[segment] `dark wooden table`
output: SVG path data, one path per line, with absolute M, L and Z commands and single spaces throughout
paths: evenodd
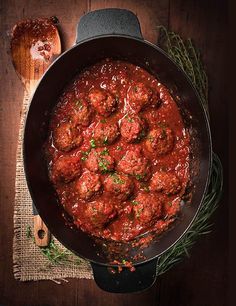
M 43 16 L 48 17 L 54 15 L 60 19 L 64 50 L 69 47 L 75 42 L 75 26 L 81 16 L 88 11 L 108 7 L 117 7 L 129 9 L 138 14 L 144 38 L 156 44 L 157 38 L 156 25 L 163 24 L 186 37 L 192 37 L 195 43 L 201 50 L 209 77 L 210 85 L 209 97 L 211 121 L 214 149 L 220 156 L 226 170 L 227 167 L 227 121 L 225 91 L 226 93 L 225 46 L 226 16 L 227 4 L 225 0 L 219 1 L 213 0 L 209 1 L 153 0 L 141 1 L 130 0 L 124 1 L 120 0 L 52 0 L 48 1 L 38 0 L 9 0 L 1 1 L 0 8 L 1 53 L 0 62 L 1 71 L 0 76 L 0 111 L 1 121 L 0 134 L 1 174 L 0 183 L 1 193 L 0 216 L 0 304 L 16 306 L 25 305 L 48 305 L 63 306 L 84 305 L 111 306 L 118 305 L 204 306 L 222 306 L 227 305 L 227 298 L 228 278 L 227 271 L 228 249 L 228 238 L 227 234 L 228 222 L 227 194 L 225 194 L 217 211 L 212 218 L 214 225 L 214 232 L 200 239 L 191 251 L 191 257 L 186 259 L 172 270 L 161 276 L 153 287 L 145 292 L 137 294 L 111 294 L 101 291 L 92 280 L 77 280 L 73 279 L 61 285 L 48 281 L 22 283 L 14 280 L 12 269 L 13 204 L 14 195 L 15 163 L 16 145 L 23 91 L 21 84 L 13 69 L 9 54 L 9 31 L 14 24 L 22 18 Z

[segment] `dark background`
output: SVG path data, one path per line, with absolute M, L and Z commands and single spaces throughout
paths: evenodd
M 220 157 L 227 174 L 228 153 L 227 124 L 228 125 L 226 91 L 227 93 L 226 48 L 227 1 L 207 0 L 209 1 L 154 0 L 140 1 L 130 0 L 124 1 L 112 0 L 52 0 L 48 1 L 36 0 L 12 0 L 6 1 L 0 0 L 0 44 L 1 48 L 0 65 L 0 163 L 0 295 L 0 304 L 18 306 L 40 305 L 61 306 L 85 305 L 110 306 L 120 305 L 175 306 L 221 306 L 228 305 L 227 299 L 228 293 L 228 199 L 225 191 L 219 207 L 211 220 L 214 224 L 212 233 L 199 239 L 191 251 L 191 256 L 159 278 L 155 285 L 145 292 L 136 294 L 112 294 L 104 292 L 98 288 L 92 280 L 80 280 L 72 279 L 67 283 L 59 285 L 49 281 L 44 281 L 23 283 L 14 280 L 12 269 L 13 206 L 14 199 L 15 160 L 17 138 L 23 93 L 23 88 L 13 69 L 9 53 L 9 31 L 19 19 L 31 17 L 49 17 L 54 15 L 59 18 L 63 43 L 63 50 L 72 46 L 75 40 L 75 28 L 80 16 L 91 10 L 108 7 L 116 7 L 129 9 L 136 13 L 140 21 L 144 38 L 154 43 L 158 42 L 156 26 L 162 24 L 179 33 L 186 38 L 191 37 L 201 52 L 209 78 L 209 96 L 211 123 L 214 150 Z M 228 183 L 225 174 L 225 187 Z

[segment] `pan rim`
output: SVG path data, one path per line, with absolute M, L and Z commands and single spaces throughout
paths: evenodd
M 200 96 L 194 87 L 190 79 L 186 73 L 170 58 L 166 52 L 156 45 L 146 40 L 139 38 L 134 37 L 127 35 L 107 34 L 105 35 L 101 35 L 81 41 L 70 48 L 60 55 L 45 72 L 41 78 L 30 100 L 30 102 L 24 122 L 22 147 L 23 145 L 23 161 L 26 179 L 28 188 L 32 199 L 40 215 L 40 210 L 37 206 L 36 201 L 34 201 L 34 195 L 32 190 L 26 163 L 25 153 L 26 149 L 25 140 L 25 136 L 27 125 L 31 104 L 44 77 L 52 67 L 58 63 L 62 57 L 69 54 L 72 50 L 88 42 L 96 40 L 100 40 L 106 38 L 122 38 L 136 41 L 140 43 L 143 43 L 153 48 L 160 53 L 165 56 L 178 71 L 183 74 L 191 90 L 197 98 L 199 107 L 204 118 L 204 120 L 208 141 L 208 159 L 207 161 L 208 165 L 207 174 L 205 178 L 205 186 L 203 191 L 197 208 L 195 213 L 191 220 L 188 224 L 185 229 L 174 242 L 169 245 L 166 249 L 159 253 L 137 263 L 134 263 L 134 266 L 142 265 L 156 259 L 162 255 L 175 245 L 186 234 L 196 218 L 202 205 L 210 180 L 211 171 L 212 167 L 212 141 L 209 120 L 206 109 L 201 102 Z M 85 257 L 73 250 L 73 251 L 72 252 L 90 262 L 104 266 L 108 266 L 117 267 L 119 264 L 112 264 L 101 262 Z M 61 242 L 62 240 L 55 234 L 51 231 L 49 225 L 49 229 L 55 237 L 57 239 Z M 70 250 L 72 250 L 63 240 L 63 245 Z M 48 226 L 47 222 L 42 218 L 46 225 Z

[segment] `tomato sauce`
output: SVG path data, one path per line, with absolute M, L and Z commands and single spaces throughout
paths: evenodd
M 49 175 L 57 193 L 59 202 L 72 217 L 76 225 L 89 234 L 110 240 L 121 241 L 129 241 L 142 234 L 153 231 L 158 234 L 167 229 L 174 221 L 181 210 L 182 201 L 189 179 L 190 148 L 189 143 L 189 135 L 183 123 L 179 109 L 167 88 L 155 77 L 140 67 L 124 61 L 106 59 L 86 69 L 76 76 L 74 80 L 65 88 L 52 114 L 49 135 L 46 146 L 46 155 L 48 163 Z

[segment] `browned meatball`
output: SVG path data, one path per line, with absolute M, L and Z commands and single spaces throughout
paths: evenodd
M 146 225 L 150 225 L 154 223 L 157 219 L 161 218 L 162 214 L 162 202 L 155 194 L 151 193 L 144 193 L 140 192 L 137 196 L 132 202 L 133 206 L 133 210 L 135 214 L 135 216 L 139 221 L 141 224 Z
M 139 147 L 135 147 L 131 150 L 127 151 L 125 155 L 120 161 L 118 164 L 118 170 L 124 173 L 129 174 L 135 176 L 136 179 L 141 180 L 145 180 L 149 179 L 151 173 L 150 172 L 150 164 L 148 160 L 142 155 L 141 150 Z
M 113 206 L 111 202 L 107 201 L 99 200 L 98 198 L 98 200 L 91 202 L 87 203 L 85 211 L 85 217 L 90 221 L 86 223 L 88 224 L 84 224 L 83 227 L 89 230 L 96 228 L 101 229 L 107 225 L 107 224 L 113 220 L 117 213 Z
M 115 123 L 105 123 L 99 122 L 96 126 L 93 133 L 93 139 L 95 143 L 96 146 L 103 146 L 111 144 L 116 140 L 119 135 L 119 129 L 117 124 Z
M 81 171 L 81 168 L 78 157 L 70 156 L 60 156 L 53 164 L 50 173 L 50 177 L 51 179 L 54 183 L 59 182 L 69 182 L 80 175 Z
M 168 195 L 178 193 L 181 189 L 181 184 L 179 179 L 174 172 L 169 172 L 159 171 L 154 174 L 151 180 L 150 186 L 150 190 L 160 192 L 162 192 Z
M 143 83 L 142 82 L 138 82 L 130 86 L 130 87 L 127 93 L 128 101 L 129 104 L 133 111 L 137 113 L 141 111 L 144 108 L 149 105 L 155 105 L 159 104 L 160 99 L 157 95 L 157 93 L 149 87 Z
M 91 171 L 96 172 L 100 172 L 105 173 L 110 171 L 114 169 L 114 159 L 109 154 L 109 152 L 107 148 L 99 148 L 95 149 L 92 149 L 88 156 L 87 160 L 85 162 L 86 167 Z
M 114 95 L 110 92 L 106 90 L 102 89 L 93 89 L 91 90 L 90 91 L 88 97 L 91 103 L 97 112 L 101 115 L 105 117 L 111 116 L 109 115 L 116 110 L 117 101 Z
M 93 196 L 97 194 L 101 189 L 102 183 L 101 185 L 100 177 L 98 174 L 92 173 L 88 171 L 86 171 L 75 183 L 75 189 L 78 193 L 81 199 L 88 200 Z
M 108 192 L 114 195 L 119 199 L 121 200 L 125 200 L 129 197 L 133 190 L 134 186 L 133 181 L 126 175 L 118 173 L 114 173 L 110 175 L 109 175 L 107 179 L 105 180 L 104 185 L 104 189 Z
M 92 111 L 88 104 L 86 100 L 81 98 L 75 101 L 74 101 L 72 109 L 70 116 L 70 119 L 73 125 L 75 126 L 79 125 L 83 126 L 87 126 L 90 124 L 92 116 Z
M 156 155 L 163 155 L 171 152 L 174 146 L 175 137 L 173 132 L 170 128 L 166 127 L 160 128 L 162 127 L 157 128 L 150 131 L 147 137 L 146 144 L 146 148 L 151 152 L 155 152 Z
M 77 128 L 73 127 L 71 123 L 67 122 L 61 122 L 55 129 L 53 133 L 53 141 L 56 148 L 61 151 L 67 152 L 77 147 L 82 143 L 83 139 L 83 138 L 80 132 Z
M 132 116 L 126 115 L 122 121 L 121 122 L 120 130 L 121 134 L 121 135 L 125 140 L 127 142 L 134 142 L 139 140 L 145 136 L 146 127 L 147 127 L 146 123 L 144 119 L 139 117 L 140 116 Z

